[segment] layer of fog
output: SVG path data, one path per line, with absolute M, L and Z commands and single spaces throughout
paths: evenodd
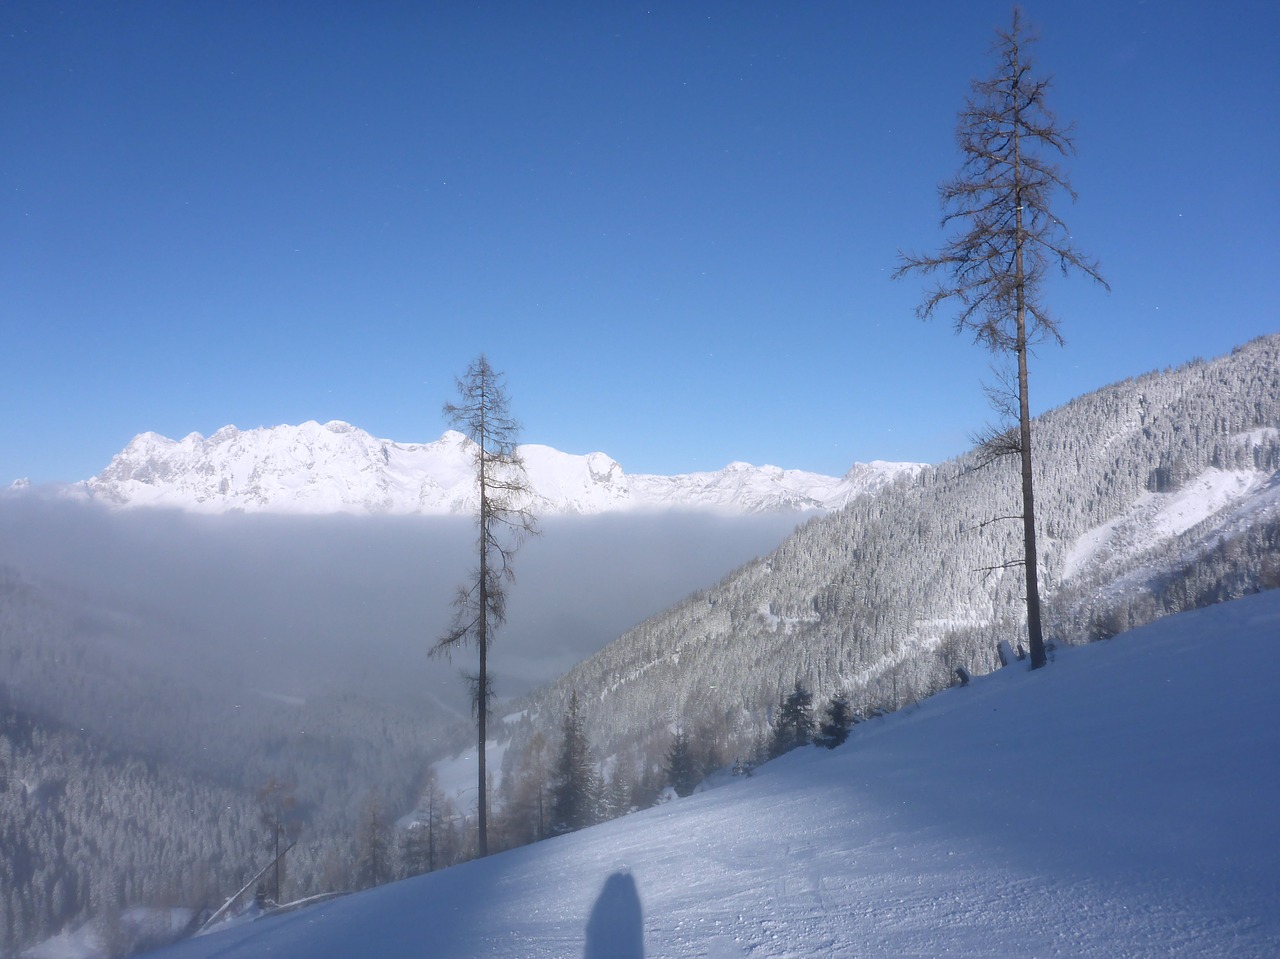
M 122 511 L 33 494 L 0 498 L 0 561 L 28 577 L 145 624 L 124 636 L 125 654 L 145 661 L 151 672 L 191 683 L 232 676 L 242 687 L 273 695 L 303 698 L 321 691 L 346 691 L 411 703 L 433 702 L 458 713 L 468 708 L 459 670 L 474 666 L 474 651 L 463 649 L 453 663 L 427 657 L 427 651 L 451 620 L 451 599 L 474 563 L 474 526 L 466 519 L 336 516 L 201 515 L 145 510 Z M 776 546 L 797 523 L 797 517 L 714 517 L 695 513 L 545 519 L 542 532 L 517 554 L 506 624 L 495 638 L 491 661 L 500 700 L 517 696 L 557 676 L 640 621 Z

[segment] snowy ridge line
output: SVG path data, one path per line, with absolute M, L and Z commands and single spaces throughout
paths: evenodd
M 306 514 L 339 512 L 438 515 L 469 513 L 475 509 L 474 445 L 460 433 L 449 431 L 430 443 L 402 443 L 377 438 L 343 421 L 241 430 L 228 425 L 207 438 L 195 432 L 177 441 L 150 432 L 137 435 L 99 475 L 66 488 L 66 492 L 121 507 L 163 507 L 210 513 L 234 511 Z M 627 474 L 618 462 L 600 451 L 577 456 L 535 443 L 520 448 L 533 492 L 529 506 L 541 514 L 589 515 L 618 511 L 709 510 L 732 514 L 828 511 L 922 468 L 920 464 L 877 462 L 855 465 L 842 477 L 735 462 L 718 471 L 675 475 Z

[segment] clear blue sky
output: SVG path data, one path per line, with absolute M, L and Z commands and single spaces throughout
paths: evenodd
M 923 285 L 889 280 L 899 249 L 934 250 L 942 241 L 935 185 L 957 170 L 953 125 L 971 79 L 989 72 L 992 31 L 1009 21 L 1008 2 L 609 3 L 7 2 L 0 6 L 0 311 L 0 482 L 81 480 L 101 470 L 132 436 L 341 419 L 400 442 L 437 438 L 456 374 L 482 349 L 506 374 L 524 439 L 579 453 L 603 449 L 631 472 L 685 472 L 742 460 L 839 474 L 859 459 L 941 460 L 961 452 L 989 416 L 980 386 L 989 357 L 944 321 L 923 324 L 912 315 Z M 1214 354 L 1280 327 L 1280 4 L 1265 0 L 1224 3 L 1111 0 L 1024 5 L 1059 116 L 1075 120 L 1078 154 L 1068 165 L 1080 202 L 1060 206 L 1080 247 L 1100 259 L 1111 295 L 1079 278 L 1050 292 L 1069 344 L 1038 351 L 1031 388 L 1037 412 L 1121 377 Z

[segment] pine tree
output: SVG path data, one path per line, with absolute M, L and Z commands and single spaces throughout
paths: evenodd
M 434 837 L 427 823 L 417 821 L 410 824 L 401 835 L 399 847 L 399 869 L 398 874 L 402 879 L 434 871 Z
M 503 375 L 492 368 L 483 354 L 470 365 L 465 376 L 457 381 L 459 404 L 445 404 L 443 414 L 474 443 L 477 491 L 478 564 L 467 583 L 459 588 L 454 604 L 456 612 L 451 628 L 432 646 L 432 655 L 450 655 L 458 645 L 474 641 L 478 651 L 478 671 L 468 676 L 478 735 L 477 851 L 480 858 L 488 854 L 486 745 L 488 716 L 494 692 L 487 657 L 494 630 L 504 622 L 506 614 L 506 585 L 513 577 L 512 558 L 525 537 L 537 531 L 536 521 L 526 505 L 531 492 L 517 445 L 519 425 L 511 416 Z
M 831 699 L 825 708 L 825 718 L 820 725 L 818 734 L 814 740 L 815 745 L 833 749 L 847 740 L 850 729 L 856 720 L 849 699 L 843 694 L 838 694 Z
M 1097 267 L 1073 247 L 1067 226 L 1051 211 L 1049 199 L 1059 189 L 1076 199 L 1064 172 L 1040 154 L 1067 156 L 1074 151 L 1069 128 L 1061 126 L 1045 104 L 1049 79 L 1034 79 L 1019 9 L 1015 8 L 1010 32 L 998 32 L 994 48 L 999 62 L 993 78 L 972 83 L 973 94 L 959 117 L 957 137 L 964 159 L 960 174 L 940 187 L 944 228 L 960 223 L 960 230 L 936 256 L 903 255 L 895 279 L 912 272 L 947 274 L 928 294 L 916 313 L 927 320 L 946 302 L 957 304 L 956 331 L 971 331 L 978 342 L 996 353 L 1012 354 L 1016 362 L 1016 387 L 988 391 L 1000 411 L 1017 417 L 1016 427 L 990 429 L 983 442 L 991 456 L 1018 456 L 1021 465 L 1022 513 L 1023 535 L 1023 559 L 990 568 L 1024 566 L 1028 636 L 1033 670 L 1046 663 L 1039 597 L 1027 361 L 1029 346 L 1044 338 L 1063 343 L 1056 321 L 1041 302 L 1041 288 L 1050 266 L 1056 264 L 1064 274 L 1076 269 L 1106 287 Z
M 596 772 L 590 754 L 576 691 L 571 694 L 570 705 L 563 721 L 561 750 L 556 768 L 551 824 L 552 836 L 568 833 L 592 824 L 595 818 Z
M 691 794 L 701 780 L 697 764 L 694 758 L 688 735 L 682 727 L 677 729 L 666 757 L 667 784 L 674 788 L 677 795 L 682 798 Z
M 615 818 L 628 814 L 632 808 L 632 789 L 630 777 L 620 762 L 614 769 L 604 791 L 604 805 L 602 811 L 602 818 L 610 819 Z
M 793 749 L 806 745 L 811 741 L 814 725 L 812 701 L 812 695 L 797 679 L 793 691 L 780 704 L 774 723 L 769 748 L 769 758 L 775 758 Z

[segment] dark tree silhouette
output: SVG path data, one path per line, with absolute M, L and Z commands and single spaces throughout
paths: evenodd
M 668 784 L 672 786 L 678 796 L 682 798 L 691 794 L 701 780 L 700 771 L 694 757 L 689 737 L 682 727 L 677 729 L 666 757 L 666 771 Z
M 563 723 L 561 748 L 556 767 L 556 779 L 553 790 L 551 833 L 558 836 L 592 824 L 595 820 L 597 780 L 595 767 L 591 757 L 576 690 L 572 695 Z
M 809 744 L 811 740 L 814 726 L 812 694 L 797 680 L 793 690 L 780 704 L 773 726 L 769 746 L 768 758 L 775 758 L 793 749 Z
M 815 745 L 833 749 L 847 741 L 850 729 L 857 720 L 848 697 L 843 694 L 837 694 L 828 703 L 825 709 L 825 719 L 820 723 L 818 735 L 814 739 Z
M 473 641 L 478 651 L 478 672 L 468 675 L 478 730 L 478 856 L 488 854 L 487 819 L 487 788 L 485 750 L 488 717 L 493 696 L 492 678 L 488 668 L 488 651 L 494 630 L 506 620 L 506 584 L 513 578 L 512 557 L 525 537 L 537 532 L 536 520 L 527 506 L 531 492 L 517 445 L 519 425 L 511 416 L 503 375 L 493 369 L 482 353 L 457 382 L 459 402 L 444 405 L 444 416 L 474 444 L 477 491 L 478 562 L 467 582 L 457 592 L 453 625 L 433 646 L 431 655 L 449 655 L 460 645 Z
M 1090 262 L 1073 246 L 1067 226 L 1051 211 L 1050 200 L 1059 189 L 1076 198 L 1064 172 L 1050 158 L 1074 153 L 1069 127 L 1060 124 L 1044 103 L 1050 79 L 1035 79 L 1026 47 L 1034 39 L 1027 35 L 1016 7 L 1009 32 L 999 31 L 993 49 L 999 63 L 992 78 L 973 82 L 971 95 L 958 120 L 957 140 L 964 157 L 959 175 L 940 186 L 944 228 L 959 228 L 936 256 L 903 254 L 894 279 L 913 272 L 943 275 L 916 311 L 922 319 L 930 319 L 944 303 L 957 306 L 956 330 L 973 332 L 976 340 L 996 353 L 1013 354 L 1016 361 L 1016 394 L 1008 397 L 1010 414 L 1016 399 L 1017 428 L 993 429 L 984 442 L 990 455 L 1016 455 L 1020 458 L 1024 559 L 1004 566 L 1022 565 L 1025 570 L 1028 638 L 1033 669 L 1046 664 L 1038 585 L 1027 364 L 1028 345 L 1046 339 L 1062 343 L 1057 323 L 1041 301 L 1042 285 L 1051 265 L 1067 274 L 1076 269 L 1106 287 L 1095 262 Z

